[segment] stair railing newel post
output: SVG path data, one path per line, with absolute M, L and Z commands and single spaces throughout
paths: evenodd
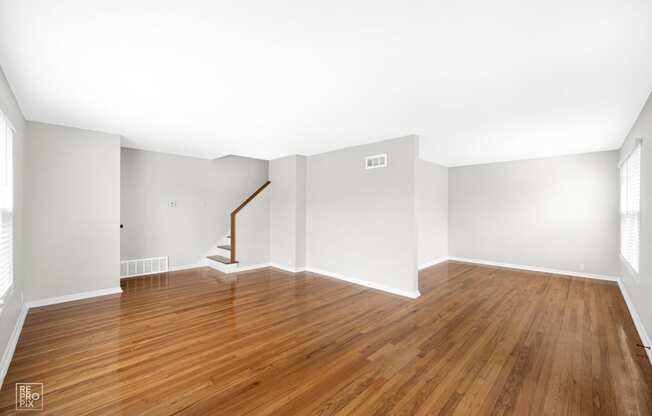
M 243 208 L 261 192 L 272 182 L 268 180 L 259 188 L 244 201 L 234 210 L 231 212 L 230 221 L 230 259 L 231 263 L 236 263 L 236 249 L 237 241 L 236 220 L 236 216 L 239 211 Z
M 233 264 L 236 260 L 236 216 L 237 212 L 231 212 L 230 221 L 230 260 Z

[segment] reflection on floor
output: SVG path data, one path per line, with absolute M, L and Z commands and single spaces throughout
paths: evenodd
M 271 268 L 229 276 L 207 268 L 122 280 L 123 294 L 33 309 L 28 316 L 0 397 L 0 412 L 11 414 L 15 409 L 15 382 L 43 382 L 45 387 L 45 414 L 67 415 L 96 414 L 146 415 L 151 414 L 295 415 L 324 414 L 352 415 L 419 414 L 581 414 L 652 415 L 652 369 L 643 351 L 635 345 L 640 342 L 615 283 L 471 265 L 450 262 L 420 272 L 420 299 L 412 300 L 308 273 L 292 274 Z

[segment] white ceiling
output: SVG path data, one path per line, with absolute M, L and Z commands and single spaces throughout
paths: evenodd
M 652 89 L 652 2 L 648 0 L 498 0 L 440 1 L 328 0 L 240 0 L 236 1 L 162 0 L 0 0 L 0 61 L 27 119 L 122 134 L 126 146 L 210 158 L 233 154 L 269 159 L 295 153 L 310 154 L 408 134 L 421 135 L 421 157 L 449 166 L 547 156 L 618 148 Z

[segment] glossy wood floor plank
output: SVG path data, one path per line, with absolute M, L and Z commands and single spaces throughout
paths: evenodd
M 617 286 L 613 283 L 449 262 L 420 272 L 421 297 L 415 301 L 309 273 L 293 275 L 273 268 L 227 276 L 207 268 L 122 280 L 123 294 L 33 309 L 29 313 L 0 396 L 0 413 L 14 414 L 15 382 L 43 382 L 45 386 L 45 414 L 68 415 L 429 415 L 433 414 L 580 415 L 652 415 L 652 370 L 643 350 Z

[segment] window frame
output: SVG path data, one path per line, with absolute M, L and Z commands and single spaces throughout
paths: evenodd
M 642 163 L 643 142 L 642 138 L 636 138 L 633 147 L 619 165 L 620 187 L 619 215 L 620 223 L 620 234 L 619 253 L 622 261 L 626 266 L 631 274 L 638 280 L 640 273 L 641 226 L 641 202 L 642 180 L 642 172 L 643 168 Z M 638 240 L 636 250 L 637 254 L 636 256 L 637 264 L 632 264 L 632 259 L 627 256 L 624 243 L 626 239 L 625 232 L 625 226 L 626 218 L 633 220 L 637 227 Z M 630 175 L 626 172 L 633 156 L 638 153 L 638 168 L 638 205 L 634 207 L 627 206 L 630 201 L 630 197 L 623 195 L 633 187 Z
M 7 197 L 11 200 L 10 206 L 11 220 L 10 254 L 11 258 L 9 260 L 10 270 L 9 281 L 7 285 L 2 285 L 0 279 L 0 307 L 4 306 L 5 301 L 12 294 L 15 283 L 15 252 L 14 248 L 15 242 L 15 206 L 13 201 L 15 192 L 14 187 L 14 170 L 15 166 L 14 155 L 15 138 L 16 130 L 10 120 L 0 108 L 0 119 L 2 123 L 1 127 L 5 127 L 11 133 L 4 144 L 5 148 L 4 153 L 6 158 L 4 165 L 5 172 L 1 175 L 4 183 L 0 183 L 0 187 L 6 187 L 11 194 Z M 6 131 L 1 133 L 5 135 Z M 0 152 L 1 157 L 3 152 Z

